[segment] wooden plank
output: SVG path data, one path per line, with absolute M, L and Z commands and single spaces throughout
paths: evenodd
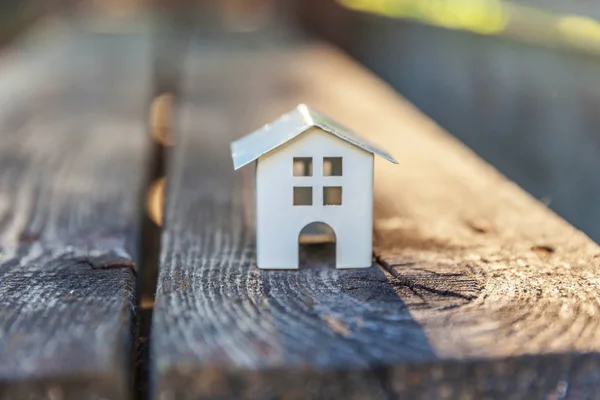
M 401 93 L 429 116 L 503 173 L 535 196 L 542 199 L 556 212 L 596 241 L 600 241 L 600 208 L 596 206 L 600 201 L 600 162 L 596 129 L 600 121 L 595 105 L 600 97 L 600 80 L 595 79 L 599 66 L 598 58 L 591 55 L 495 37 L 468 34 L 406 21 L 401 21 L 359 13 L 341 7 L 337 1 L 316 1 L 319 8 L 305 10 L 313 30 L 338 44 Z M 590 12 L 576 12 L 577 2 L 541 2 L 549 8 L 560 6 L 574 14 L 591 16 Z M 351 34 L 369 31 L 368 39 L 359 40 Z M 600 3 L 587 3 L 588 8 L 600 9 Z
M 485 398 L 589 398 L 600 389 L 598 308 L 600 250 L 597 245 L 492 169 L 372 76 L 330 47 L 314 45 L 250 52 L 192 53 L 187 61 L 185 91 L 179 101 L 178 140 L 170 167 L 163 245 L 152 332 L 155 395 L 160 399 L 225 398 Z M 330 268 L 327 247 L 313 247 L 299 272 L 261 271 L 255 267 L 253 220 L 253 171 L 249 168 L 233 173 L 228 143 L 302 102 L 316 107 L 387 148 L 400 162 L 399 166 L 376 160 L 375 229 L 375 258 L 378 264 L 366 270 L 337 270 Z
M 130 394 L 133 333 L 132 317 L 140 210 L 139 205 L 146 160 L 146 137 L 143 118 L 149 80 L 148 42 L 144 37 L 104 36 L 82 32 L 55 36 L 46 31 L 41 43 L 26 43 L 9 54 L 0 67 L 0 90 L 3 106 L 0 111 L 0 335 L 0 399 L 125 399 Z

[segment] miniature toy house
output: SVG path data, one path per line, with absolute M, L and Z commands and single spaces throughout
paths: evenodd
M 370 268 L 372 261 L 373 160 L 374 153 L 392 162 L 398 163 L 391 155 L 362 139 L 322 114 L 315 111 L 304 105 L 299 105 L 296 109 L 258 130 L 232 143 L 231 150 L 235 170 L 256 160 L 256 220 L 257 266 L 264 269 L 297 269 L 299 262 L 299 234 L 309 223 L 320 222 L 329 225 L 336 235 L 336 268 Z

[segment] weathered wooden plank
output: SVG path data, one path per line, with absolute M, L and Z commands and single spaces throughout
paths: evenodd
M 554 47 L 541 46 L 487 35 L 476 35 L 356 12 L 341 7 L 337 1 L 317 1 L 318 8 L 305 10 L 312 28 L 338 44 L 394 87 L 421 110 L 452 133 L 505 175 L 548 204 L 556 212 L 596 241 L 600 241 L 600 208 L 596 207 L 600 200 L 600 159 L 597 155 L 600 144 L 596 129 L 600 122 L 596 104 L 600 98 L 600 80 L 596 79 L 599 66 L 598 57 Z M 570 13 L 589 16 L 600 11 L 600 3 L 539 1 L 536 5 L 552 9 L 558 7 Z M 352 33 L 369 32 L 368 37 L 357 40 Z M 536 4 L 535 0 L 524 0 L 523 3 Z
M 141 192 L 145 177 L 146 147 L 144 113 L 149 75 L 148 41 L 144 37 L 98 36 L 83 32 L 55 37 L 47 31 L 42 43 L 25 44 L 8 55 L 0 67 L 0 91 L 3 105 L 0 114 L 0 399 L 123 399 L 129 397 L 133 338 L 132 312 Z
M 190 55 L 186 69 L 185 92 L 180 100 L 178 140 L 169 176 L 163 245 L 152 332 L 155 393 L 158 399 L 215 398 L 391 398 L 395 397 L 454 398 L 506 397 L 523 398 L 586 398 L 600 390 L 598 303 L 600 248 L 491 168 L 373 77 L 330 47 L 309 46 L 284 50 Z M 260 271 L 254 265 L 252 169 L 233 173 L 228 143 L 303 101 L 343 122 L 390 150 L 401 165 L 376 161 L 375 228 L 375 258 L 379 264 L 365 270 L 338 271 L 328 266 L 327 248 L 315 248 L 298 272 Z

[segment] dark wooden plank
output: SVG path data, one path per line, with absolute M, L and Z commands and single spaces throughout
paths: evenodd
M 149 43 L 145 38 L 113 35 L 94 35 L 84 32 L 61 36 L 46 30 L 42 42 L 26 43 L 11 52 L 0 66 L 0 89 L 3 104 L 0 115 L 0 399 L 125 399 L 130 394 L 133 333 L 132 317 L 141 192 L 144 181 L 146 156 L 146 137 L 143 118 L 149 80 Z
M 254 52 L 192 53 L 187 61 L 185 92 L 179 100 L 178 138 L 169 176 L 165 226 L 152 334 L 155 393 L 158 399 L 227 398 L 482 398 L 589 398 L 600 389 L 598 308 L 600 250 L 597 245 L 492 169 L 380 82 L 333 49 L 322 45 Z M 307 102 L 388 148 L 400 162 L 399 166 L 376 160 L 375 229 L 375 258 L 378 264 L 368 269 L 339 271 L 329 267 L 326 248 L 310 248 L 303 268 L 296 272 L 262 271 L 255 267 L 252 209 L 253 171 L 249 168 L 233 173 L 228 143 L 302 102 Z

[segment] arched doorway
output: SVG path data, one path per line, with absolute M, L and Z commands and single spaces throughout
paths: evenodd
M 299 246 L 299 268 L 324 268 L 322 267 L 332 268 L 336 268 L 336 235 L 334 230 L 328 224 L 321 222 L 314 222 L 307 225 L 300 231 L 298 239 Z

